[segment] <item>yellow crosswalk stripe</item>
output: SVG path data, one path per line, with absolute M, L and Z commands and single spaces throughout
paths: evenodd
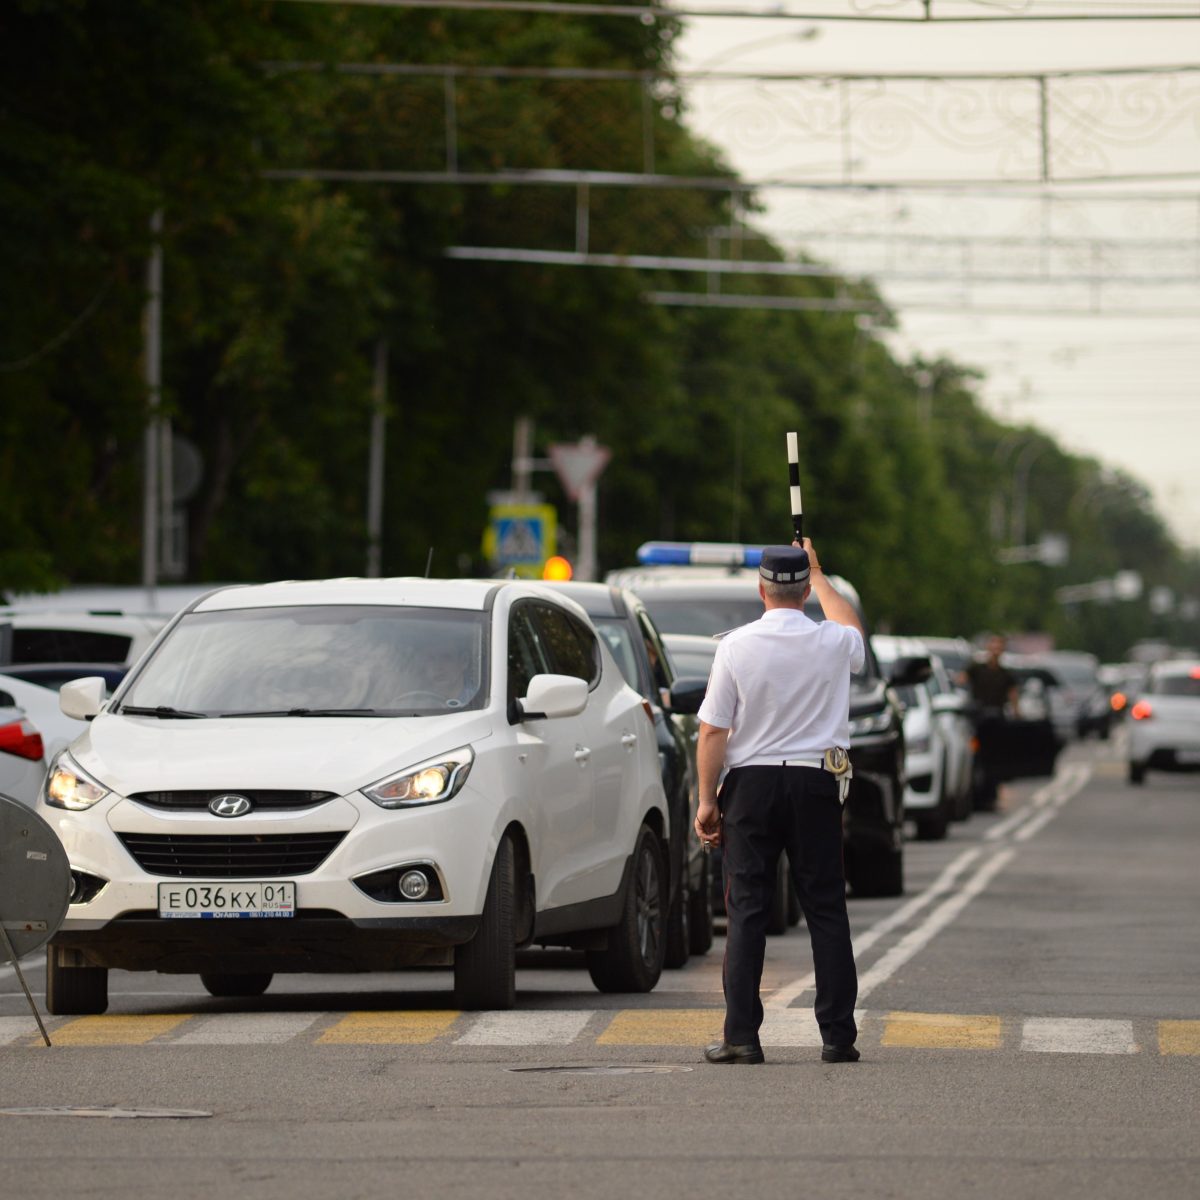
M 444 1034 L 451 1028 L 460 1015 L 458 1011 L 382 1011 L 349 1013 L 318 1037 L 317 1044 L 428 1044 Z
M 1158 1036 L 1160 1052 L 1164 1055 L 1200 1055 L 1200 1020 L 1163 1020 L 1158 1022 Z
M 619 1012 L 597 1040 L 600 1045 L 650 1046 L 655 1045 L 700 1045 L 721 1038 L 724 1010 L 706 1009 L 661 1010 L 627 1010 Z
M 112 1046 L 145 1044 L 176 1029 L 190 1018 L 190 1014 L 170 1015 L 154 1014 L 148 1015 L 113 1014 L 109 1015 L 85 1016 L 69 1022 L 52 1032 L 52 1041 L 57 1046 Z
M 882 1046 L 895 1047 L 984 1049 L 996 1049 L 1001 1045 L 1002 1023 L 998 1016 L 981 1016 L 949 1014 L 900 1012 L 892 1012 L 887 1016 L 882 1042 Z

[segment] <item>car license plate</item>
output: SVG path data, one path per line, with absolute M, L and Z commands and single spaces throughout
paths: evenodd
M 238 918 L 292 918 L 295 914 L 295 883 L 288 881 L 238 881 L 227 882 L 186 882 L 158 883 L 158 908 L 160 918 L 209 919 Z

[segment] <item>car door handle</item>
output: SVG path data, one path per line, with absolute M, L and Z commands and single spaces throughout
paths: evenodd
M 586 764 L 590 760 L 591 752 L 589 747 L 577 746 L 573 756 L 576 761 L 582 765 Z
M 632 749 L 636 744 L 638 739 L 637 736 L 631 733 L 626 733 L 621 738 L 622 745 L 627 749 Z

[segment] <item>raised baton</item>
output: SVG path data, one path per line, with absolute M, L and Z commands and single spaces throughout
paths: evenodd
M 797 432 L 788 432 L 787 437 L 787 445 L 789 464 L 790 500 L 795 542 L 803 544 L 803 520 L 802 501 L 799 474 L 798 438 Z

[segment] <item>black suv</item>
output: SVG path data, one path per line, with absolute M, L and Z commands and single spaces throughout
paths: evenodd
M 629 685 L 643 697 L 643 702 L 654 721 L 670 824 L 667 842 L 671 898 L 667 916 L 665 965 L 670 968 L 683 967 L 690 954 L 706 954 L 713 942 L 713 914 L 708 860 L 693 829 L 698 797 L 695 752 L 698 723 L 694 715 L 703 699 L 707 679 L 676 677 L 661 642 L 659 633 L 641 601 L 631 592 L 601 583 L 570 582 L 544 584 L 576 601 L 586 611 Z
M 855 896 L 895 896 L 903 893 L 903 803 L 904 753 L 902 709 L 893 687 L 922 681 L 929 673 L 929 659 L 898 659 L 889 677 L 882 676 L 868 639 L 864 669 L 852 677 L 850 706 L 853 777 L 844 812 L 846 878 Z M 712 636 L 758 619 L 764 610 L 757 589 L 758 572 L 741 568 L 686 567 L 646 568 L 615 572 L 612 576 L 638 595 L 662 632 Z M 856 590 L 844 579 L 829 575 L 830 582 L 852 603 L 870 634 Z M 825 618 L 814 594 L 807 603 L 805 613 L 816 621 Z

